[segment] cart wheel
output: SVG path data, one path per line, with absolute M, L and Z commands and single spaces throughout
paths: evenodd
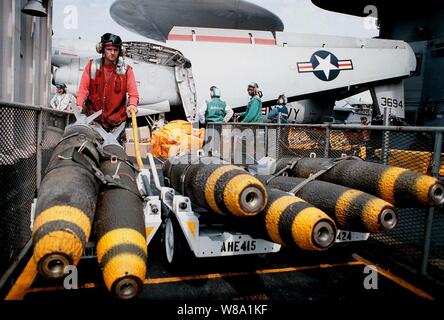
M 165 255 L 167 262 L 171 265 L 176 265 L 188 258 L 191 258 L 192 254 L 186 239 L 178 222 L 176 217 L 174 215 L 170 215 L 165 222 L 164 239 L 165 251 Z

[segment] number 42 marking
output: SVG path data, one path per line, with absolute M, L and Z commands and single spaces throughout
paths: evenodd
M 351 241 L 351 232 L 340 231 L 337 237 L 338 242 L 339 241 Z

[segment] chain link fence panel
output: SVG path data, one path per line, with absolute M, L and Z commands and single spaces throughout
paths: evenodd
M 23 247 L 29 239 L 31 234 L 30 227 L 30 210 L 37 186 L 37 159 L 36 155 L 37 137 L 37 112 L 33 110 L 28 110 L 11 107 L 0 106 L 0 133 L 1 137 L 0 148 L 0 175 L 1 179 L 0 190 L 2 197 L 0 203 L 0 273 L 4 271 L 14 257 Z
M 431 238 L 430 255 L 428 261 L 428 273 L 432 278 L 436 279 L 442 283 L 444 283 L 444 209 L 440 208 L 434 211 L 433 224 Z
M 390 232 L 379 234 L 372 234 L 369 241 L 368 249 L 374 252 L 379 252 L 378 255 L 384 254 L 389 256 L 390 258 L 411 268 L 417 270 L 421 269 L 422 260 L 424 249 L 425 223 L 427 215 L 427 209 L 410 208 L 398 209 L 399 217 L 398 225 Z
M 52 111 L 48 109 L 7 103 L 0 103 L 0 134 L 1 138 L 0 147 L 0 177 L 2 182 L 0 186 L 1 197 L 0 206 L 0 275 L 4 272 L 16 256 L 22 249 L 31 236 L 30 224 L 31 220 L 31 206 L 34 198 L 36 197 L 39 181 L 48 163 L 54 147 L 61 138 L 67 122 L 67 113 Z

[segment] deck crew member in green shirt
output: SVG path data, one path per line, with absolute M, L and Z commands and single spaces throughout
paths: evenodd
M 202 108 L 199 116 L 199 120 L 201 124 L 212 122 L 228 122 L 233 115 L 233 112 L 231 108 L 225 101 L 221 100 L 221 92 L 219 88 L 213 85 L 210 89 L 210 94 L 211 100 L 206 102 L 206 108 Z
M 262 128 L 253 129 L 255 135 L 245 136 L 243 134 L 239 137 L 235 138 L 235 142 L 233 144 L 234 151 L 233 152 L 233 164 L 253 164 L 257 155 L 256 153 L 258 146 L 263 145 L 264 133 Z M 250 99 L 245 112 L 237 114 L 241 123 L 263 123 L 262 108 L 262 100 L 261 102 L 262 93 L 257 89 L 259 88 L 257 83 L 253 82 L 248 85 L 247 89 Z
M 206 105 L 200 110 L 199 115 L 199 121 L 201 125 L 214 123 L 217 122 L 227 122 L 230 120 L 234 113 L 230 106 L 228 106 L 226 102 L 221 99 L 221 92 L 219 88 L 213 85 L 210 89 L 210 95 L 211 99 L 210 101 L 206 101 Z M 223 129 L 221 125 L 211 125 L 207 127 L 205 134 L 205 144 L 208 151 L 211 151 L 211 154 L 214 155 L 222 154 L 222 147 L 221 143 L 223 138 L 222 133 Z
M 238 114 L 240 121 L 246 123 L 263 123 L 262 108 L 261 94 L 258 90 L 258 84 L 253 82 L 249 84 L 247 89 L 250 96 L 251 97 L 245 112 Z

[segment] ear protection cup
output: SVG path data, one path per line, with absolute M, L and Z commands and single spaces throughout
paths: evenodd
M 96 44 L 96 52 L 100 54 L 102 54 L 102 52 L 103 46 L 101 42 L 100 42 Z

